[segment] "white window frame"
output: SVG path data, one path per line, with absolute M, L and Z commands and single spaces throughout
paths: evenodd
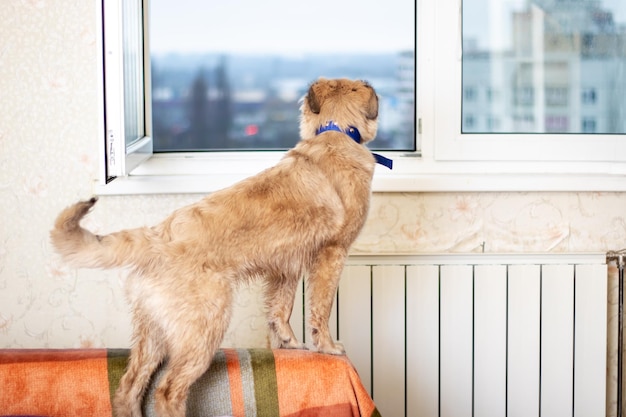
M 153 144 L 151 133 L 151 124 L 146 122 L 151 119 L 151 97 L 145 94 L 139 100 L 143 105 L 133 112 L 134 123 L 144 126 L 143 136 L 138 138 L 128 145 L 125 137 L 125 124 L 130 122 L 125 114 L 124 95 L 124 64 L 125 30 L 123 23 L 124 6 L 128 6 L 132 3 L 120 1 L 103 1 L 101 11 L 106 31 L 102 31 L 101 46 L 103 51 L 104 85 L 103 95 L 105 103 L 104 119 L 105 137 L 105 147 L 101 170 L 101 182 L 105 183 L 114 178 L 126 175 L 152 156 Z M 149 46 L 145 38 L 134 32 L 132 27 L 126 29 L 130 36 L 143 38 L 143 69 L 142 73 L 133 74 L 133 83 L 138 85 L 143 83 L 144 91 L 150 91 L 150 69 Z M 137 16 L 134 26 L 147 28 L 150 23 L 146 12 L 141 16 Z
M 491 134 L 487 135 L 473 134 L 461 134 L 461 118 L 453 116 L 461 114 L 462 41 L 461 24 L 462 17 L 461 0 L 442 0 L 437 2 L 437 8 L 434 19 L 435 25 L 431 38 L 437 40 L 433 61 L 436 68 L 434 85 L 439 87 L 435 102 L 435 124 L 438 128 L 437 139 L 435 146 L 435 159 L 439 161 L 488 161 L 501 162 L 505 161 L 530 163 L 525 169 L 534 170 L 537 163 L 563 165 L 563 173 L 572 172 L 586 173 L 604 169 L 600 165 L 608 172 L 612 171 L 613 164 L 622 164 L 626 159 L 626 137 L 622 135 L 595 135 L 592 142 L 587 135 L 531 134 Z M 535 90 L 535 100 L 544 103 L 544 98 Z M 453 19 L 458 23 L 453 27 L 446 23 Z M 567 163 L 573 162 L 580 164 L 578 168 Z M 514 164 L 523 168 L 520 164 Z
M 383 152 L 394 161 L 394 169 L 390 171 L 383 167 L 377 167 L 373 184 L 373 192 L 541 191 L 626 191 L 626 137 L 622 135 L 594 135 L 593 142 L 585 135 L 460 135 L 462 90 L 461 86 L 462 28 L 461 0 L 417 0 L 416 84 L 417 88 L 417 142 L 421 147 L 421 153 Z M 101 146 L 101 175 L 94 192 L 103 195 L 138 194 L 205 193 L 216 191 L 272 165 L 281 158 L 284 152 L 220 152 L 155 154 L 111 181 L 107 177 L 105 148 Z M 123 95 L 119 89 L 111 91 L 107 82 L 107 111 L 102 111 L 102 130 L 106 138 L 105 114 L 119 113 L 120 100 L 109 99 L 109 94 Z M 146 93 L 146 108 L 149 116 L 150 95 Z M 105 0 L 103 4 L 118 3 L 122 0 Z M 107 58 L 116 51 L 105 50 Z M 110 33 L 109 20 L 105 32 Z M 145 78 L 149 84 L 149 72 Z

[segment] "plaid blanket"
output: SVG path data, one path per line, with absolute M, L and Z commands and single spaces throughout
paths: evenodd
M 187 416 L 235 416 L 239 417 L 262 416 L 310 417 L 319 416 L 358 416 L 373 417 L 380 416 L 372 400 L 364 388 L 354 368 L 347 357 L 326 355 L 296 350 L 242 349 L 222 349 L 217 353 L 209 370 L 192 386 L 187 407 Z M 128 361 L 128 350 L 101 349 L 41 350 L 0 350 L 0 412 L 6 415 L 34 415 L 54 417 L 78 416 L 85 417 L 111 416 L 111 400 Z M 162 372 L 157 371 L 149 388 L 144 404 L 144 416 L 154 416 L 154 388 Z

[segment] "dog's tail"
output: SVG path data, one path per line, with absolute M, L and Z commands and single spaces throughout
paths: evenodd
M 132 265 L 139 258 L 138 253 L 142 246 L 140 242 L 146 239 L 144 231 L 140 229 L 125 230 L 102 236 L 95 234 L 80 226 L 81 219 L 87 214 L 97 201 L 95 197 L 85 201 L 81 201 L 65 209 L 58 215 L 53 229 L 50 234 L 53 246 L 66 262 L 76 267 L 93 268 L 108 268 Z

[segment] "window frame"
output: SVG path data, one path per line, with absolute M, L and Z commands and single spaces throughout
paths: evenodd
M 462 93 L 467 87 L 462 84 L 462 0 L 443 0 L 438 3 L 439 8 L 434 19 L 435 24 L 433 38 L 438 42 L 433 59 L 435 66 L 439 69 L 435 74 L 434 84 L 439 87 L 435 104 L 435 125 L 439 128 L 435 153 L 436 161 L 491 161 L 495 162 L 510 161 L 531 163 L 527 168 L 532 171 L 536 162 L 544 162 L 548 164 L 564 164 L 568 162 L 580 162 L 580 174 L 593 167 L 587 165 L 594 163 L 605 164 L 608 172 L 610 164 L 626 162 L 626 135 L 594 135 L 593 141 L 589 141 L 589 134 L 461 134 L 461 117 L 450 117 L 450 115 L 462 115 Z M 534 91 L 534 101 L 544 103 L 546 99 L 543 92 Z M 458 15 L 458 23 L 454 29 L 445 24 L 454 15 Z
M 105 184 L 120 176 L 124 176 L 152 156 L 153 148 L 151 118 L 151 97 L 145 93 L 150 91 L 150 63 L 148 38 L 142 35 L 148 32 L 149 19 L 145 9 L 146 2 L 138 0 L 141 16 L 131 16 L 124 20 L 125 6 L 129 8 L 130 2 L 103 0 L 101 9 L 102 35 L 99 45 L 102 49 L 103 86 L 104 114 L 105 143 L 103 167 L 101 167 L 101 183 Z M 125 76 L 128 70 L 124 68 L 125 36 L 143 39 L 141 54 L 142 71 L 133 75 L 131 83 L 136 85 L 135 92 L 140 91 L 141 97 L 132 96 L 141 106 L 133 112 L 140 127 L 139 137 L 127 144 L 125 126 L 128 116 L 125 111 Z M 124 27 L 134 17 L 131 27 Z M 132 32 L 137 28 L 141 28 L 143 33 Z
M 461 134 L 461 99 L 463 94 L 461 66 L 462 48 L 462 0 L 416 0 L 416 130 L 418 151 L 413 153 L 385 151 L 381 153 L 394 160 L 394 170 L 376 167 L 373 184 L 373 192 L 396 192 L 521 191 L 626 191 L 626 141 L 623 135 L 605 135 L 594 138 L 594 147 L 584 143 L 586 135 L 526 135 L 499 135 Z M 192 193 L 207 193 L 223 188 L 274 164 L 285 153 L 275 151 L 154 154 L 142 161 L 131 171 L 111 179 L 103 165 L 106 161 L 106 122 L 102 120 L 104 135 L 102 142 L 100 177 L 95 186 L 95 193 L 103 195 Z M 146 46 L 146 113 L 149 118 L 149 50 Z M 112 113 L 109 106 L 120 106 L 119 101 L 107 100 L 102 116 Z M 579 153 L 578 157 L 563 154 L 567 147 Z M 101 96 L 106 99 L 111 92 L 105 90 L 103 80 Z M 121 1 L 102 0 L 102 5 Z M 109 30 L 106 21 L 103 25 L 105 35 Z M 107 60 L 110 54 L 107 50 L 102 60 Z M 531 142 L 541 147 L 529 148 Z M 148 139 L 150 123 L 146 123 Z

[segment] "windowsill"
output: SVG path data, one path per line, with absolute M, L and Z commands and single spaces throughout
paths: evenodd
M 406 156 L 390 152 L 384 154 L 394 160 L 394 169 L 390 171 L 386 167 L 377 166 L 372 187 L 373 192 L 574 192 L 626 192 L 626 163 L 538 162 L 433 162 L 413 156 Z M 251 154 L 197 154 L 155 155 L 132 172 L 130 176 L 117 178 L 105 185 L 96 184 L 94 192 L 100 195 L 183 194 L 197 193 L 205 194 L 227 187 L 276 163 L 282 155 L 281 151 Z

